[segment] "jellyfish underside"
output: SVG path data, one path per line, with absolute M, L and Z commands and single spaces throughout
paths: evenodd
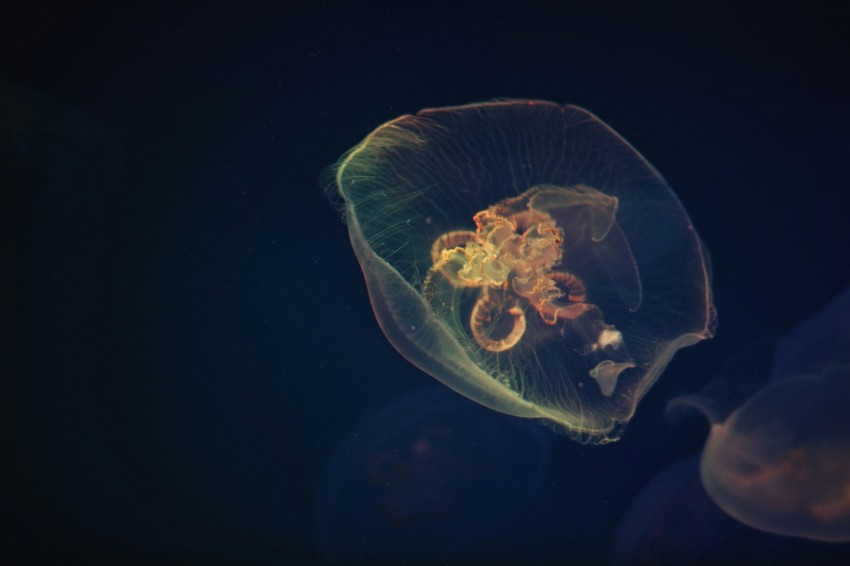
M 677 349 L 711 336 L 714 318 L 706 254 L 680 203 L 657 173 L 630 146 L 595 117 L 580 108 L 537 101 L 498 101 L 423 111 L 415 116 L 402 116 L 376 129 L 332 170 L 334 196 L 341 196 L 352 245 L 361 265 L 376 318 L 391 344 L 410 362 L 458 392 L 493 409 L 521 417 L 541 419 L 581 441 L 599 443 L 616 440 L 640 398 L 661 373 Z
M 435 303 L 435 278 L 440 277 L 454 287 L 479 290 L 471 313 L 468 327 L 477 345 L 490 352 L 502 352 L 516 347 L 528 330 L 526 311 L 534 311 L 546 326 L 577 320 L 594 310 L 591 334 L 596 339 L 588 348 L 615 351 L 624 346 L 622 334 L 612 326 L 604 323 L 597 306 L 587 302 L 587 292 L 584 282 L 575 274 L 557 268 L 564 260 L 564 231 L 544 207 L 582 208 L 591 223 L 588 227 L 591 233 L 607 235 L 616 207 L 616 200 L 583 185 L 573 188 L 535 187 L 519 197 L 508 199 L 474 215 L 475 231 L 455 230 L 444 233 L 434 241 L 431 251 L 432 265 L 423 281 L 423 292 L 430 302 Z M 618 361 L 602 360 L 597 367 L 609 367 L 601 389 L 610 395 L 616 378 L 612 365 L 617 363 L 619 371 L 634 364 L 625 352 Z M 637 286 L 638 276 L 633 262 L 628 261 L 635 270 L 617 283 L 624 287 Z M 626 242 L 616 242 L 624 246 L 620 256 L 630 257 Z
M 579 184 L 565 187 L 550 185 L 534 186 L 518 196 L 502 200 L 472 215 L 476 230 L 451 229 L 437 237 L 430 247 L 431 265 L 423 278 L 421 293 L 437 317 L 467 331 L 461 341 L 467 350 L 498 360 L 502 356 L 536 356 L 538 350 L 559 341 L 568 343 L 573 356 L 585 360 L 586 373 L 603 397 L 612 397 L 622 372 L 636 365 L 621 332 L 605 320 L 603 309 L 589 300 L 598 289 L 588 289 L 583 278 L 569 266 L 583 263 L 581 269 L 619 302 L 622 310 L 634 313 L 642 300 L 640 276 L 627 240 L 616 223 L 618 200 L 591 187 Z M 587 261 L 588 257 L 607 260 Z

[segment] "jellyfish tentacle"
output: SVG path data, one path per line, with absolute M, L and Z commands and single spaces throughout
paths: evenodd
M 568 300 L 575 303 L 582 303 L 586 301 L 586 288 L 582 280 L 570 272 L 562 271 L 552 272 L 549 275 L 554 282 L 568 290 Z
M 513 348 L 523 336 L 526 330 L 526 320 L 524 311 L 521 307 L 519 300 L 512 296 L 497 295 L 493 297 L 485 289 L 473 307 L 470 319 L 470 325 L 473 337 L 480 346 L 489 352 L 501 352 Z M 495 339 L 490 337 L 488 329 L 496 316 L 503 313 L 509 315 L 512 319 L 510 331 L 503 338 Z
M 435 292 L 434 286 L 435 284 L 435 275 L 439 274 L 453 286 L 457 288 L 466 287 L 474 287 L 478 285 L 464 281 L 457 277 L 457 271 L 453 274 L 446 269 L 451 261 L 457 259 L 450 256 L 431 266 L 424 277 L 422 285 L 422 291 L 429 303 L 433 303 Z
M 457 230 L 444 233 L 433 242 L 431 250 L 432 265 L 427 272 L 423 280 L 422 289 L 427 300 L 433 303 L 434 295 L 434 275 L 440 273 L 453 287 L 477 287 L 477 283 L 462 280 L 457 276 L 458 271 L 466 265 L 466 259 L 463 250 L 467 243 L 475 240 L 476 232 L 465 230 Z M 452 262 L 456 262 L 459 268 L 452 273 L 447 269 Z
M 468 230 L 455 230 L 444 233 L 433 242 L 431 249 L 432 264 L 437 264 L 443 256 L 443 252 L 455 248 L 463 247 L 468 243 L 476 239 L 476 232 Z
M 436 265 L 432 265 L 427 272 L 422 284 L 422 292 L 426 299 L 429 303 L 433 303 L 434 298 L 433 279 L 435 273 L 437 272 Z
M 579 302 L 577 303 L 567 303 L 555 300 L 546 300 L 542 302 L 534 305 L 544 323 L 550 326 L 554 325 L 560 320 L 575 320 L 596 307 L 588 303 Z

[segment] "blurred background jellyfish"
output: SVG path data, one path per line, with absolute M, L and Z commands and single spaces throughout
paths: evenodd
M 532 100 L 498 100 L 485 103 L 426 110 L 394 119 L 373 131 L 330 170 L 329 192 L 344 210 L 351 242 L 364 274 L 375 315 L 389 341 L 410 362 L 458 392 L 490 408 L 516 416 L 543 419 L 582 442 L 603 443 L 617 439 L 645 393 L 659 377 L 677 350 L 713 336 L 714 317 L 708 254 L 681 203 L 657 171 L 617 133 L 585 109 Z
M 351 430 L 333 454 L 322 475 L 316 494 L 317 537 L 322 554 L 335 563 L 369 563 L 393 561 L 441 559 L 448 555 L 475 558 L 476 544 L 510 531 L 517 518 L 540 489 L 547 471 L 552 433 L 532 423 L 491 412 L 443 389 L 429 389 L 409 396 L 379 411 Z
M 786 549 L 785 539 L 750 529 L 729 517 L 714 504 L 699 481 L 699 457 L 691 457 L 673 465 L 657 475 L 635 499 L 617 527 L 611 549 L 611 565 L 616 566 L 640 565 L 723 564 L 776 564 Z
M 824 541 L 850 541 L 850 291 L 849 287 L 831 305 L 802 323 L 777 345 L 770 382 L 726 417 L 698 399 L 681 400 L 703 410 L 713 423 L 701 460 L 701 478 L 707 492 L 724 511 L 745 524 L 769 532 Z

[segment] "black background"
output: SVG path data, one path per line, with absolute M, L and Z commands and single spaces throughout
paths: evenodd
M 12 322 L 2 357 L 1 559 L 9 563 L 239 561 L 249 563 L 313 563 L 328 559 L 316 538 L 318 482 L 336 448 L 363 417 L 433 382 L 394 352 L 376 324 L 344 225 L 319 186 L 320 172 L 382 122 L 423 108 L 509 97 L 546 99 L 583 105 L 616 129 L 651 161 L 676 191 L 712 254 L 719 325 L 716 339 L 681 351 L 643 402 L 620 444 L 589 448 L 554 435 L 544 489 L 512 519 L 515 533 L 479 543 L 462 561 L 606 564 L 616 527 L 635 497 L 664 468 L 699 451 L 708 427 L 698 419 L 670 420 L 663 412 L 669 398 L 698 391 L 731 359 L 785 333 L 850 283 L 850 137 L 850 11 L 839 3 L 804 8 L 768 2 L 556 3 L 528 1 L 514 4 L 281 2 L 275 7 L 218 1 L 200 4 L 170 3 L 128 7 L 116 2 L 5 3 L 0 14 L 0 122 L 5 281 L 4 319 Z M 820 545 L 787 539 L 778 559 L 847 563 L 847 545 Z M 445 564 L 460 560 L 436 545 L 429 556 Z M 394 563 L 422 558 L 412 554 L 387 558 Z M 393 533 L 375 532 L 373 546 Z

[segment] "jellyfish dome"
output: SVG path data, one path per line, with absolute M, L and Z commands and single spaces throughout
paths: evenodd
M 375 315 L 389 341 L 410 362 L 458 392 L 490 408 L 516 416 L 541 419 L 581 441 L 602 443 L 617 439 L 640 401 L 678 349 L 712 336 L 715 317 L 711 294 L 709 256 L 681 203 L 656 170 L 617 133 L 585 109 L 532 100 L 499 100 L 485 103 L 426 110 L 397 118 L 377 128 L 330 170 L 329 195 L 343 207 L 352 245 L 362 268 Z
M 701 459 L 701 478 L 707 492 L 720 508 L 743 523 L 758 529 L 778 534 L 825 541 L 850 541 L 850 292 L 849 288 L 828 307 L 801 323 L 779 343 L 773 361 L 772 380 L 723 420 L 714 422 Z

